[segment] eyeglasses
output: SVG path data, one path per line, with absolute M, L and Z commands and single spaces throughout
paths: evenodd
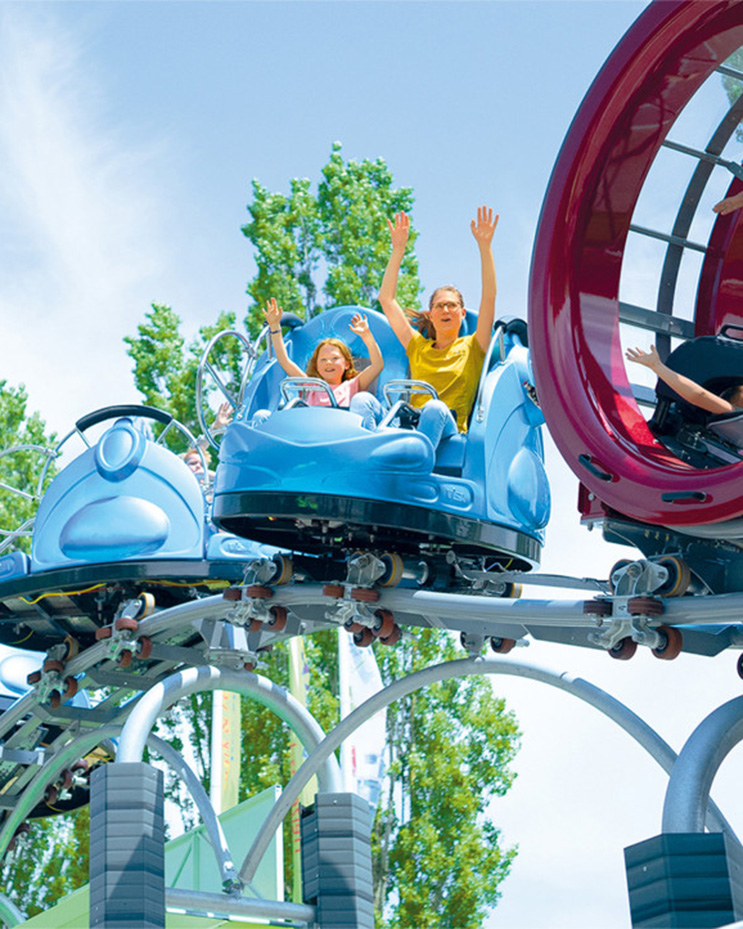
M 446 302 L 438 302 L 433 304 L 431 309 L 444 310 L 451 310 L 459 308 L 463 305 L 457 302 L 452 302 L 448 301 Z

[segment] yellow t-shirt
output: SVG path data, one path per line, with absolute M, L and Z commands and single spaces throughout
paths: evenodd
M 411 379 L 425 381 L 435 388 L 439 397 L 448 407 L 456 412 L 457 425 L 460 432 L 467 432 L 467 421 L 475 398 L 485 354 L 474 335 L 458 338 L 445 350 L 433 348 L 433 342 L 416 332 L 407 347 Z M 421 408 L 430 397 L 424 395 L 412 395 L 411 404 Z

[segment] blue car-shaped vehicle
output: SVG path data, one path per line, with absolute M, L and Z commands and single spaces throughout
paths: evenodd
M 426 386 L 407 381 L 407 356 L 381 313 L 350 305 L 326 311 L 303 324 L 295 318 L 285 343 L 292 360 L 303 369 L 317 343 L 328 336 L 344 339 L 355 357 L 366 353 L 362 341 L 348 329 L 353 314 L 364 312 L 386 363 L 375 390 L 387 413 L 376 430 L 365 429 L 359 416 L 345 409 L 308 405 L 302 400 L 306 389 L 325 389 L 321 382 L 307 385 L 300 379 L 287 379 L 269 348 L 259 357 L 236 416 L 223 437 L 214 488 L 213 520 L 220 528 L 239 536 L 299 552 L 335 558 L 361 550 L 393 553 L 406 562 L 424 557 L 441 564 L 468 557 L 517 570 L 529 570 L 538 563 L 550 506 L 549 490 L 543 462 L 542 417 L 533 393 L 525 322 L 507 319 L 498 323 L 485 362 L 467 432 L 441 441 L 438 450 L 414 428 L 406 399 L 412 391 L 426 390 Z M 462 334 L 473 332 L 477 317 L 468 312 Z M 272 410 L 271 416 L 254 418 L 258 410 Z
M 56 475 L 40 501 L 34 522 L 30 555 L 19 549 L 0 556 L 0 643 L 43 652 L 66 639 L 76 649 L 92 644 L 100 628 L 110 625 L 122 602 L 148 592 L 160 607 L 172 606 L 242 578 L 246 561 L 261 553 L 257 546 L 217 530 L 210 524 L 202 485 L 182 459 L 153 438 L 148 422 L 167 430 L 174 422 L 169 414 L 146 406 L 128 405 L 102 409 L 80 419 L 68 437 L 107 424 L 104 433 Z

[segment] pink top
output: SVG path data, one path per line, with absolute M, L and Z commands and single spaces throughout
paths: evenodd
M 353 378 L 342 382 L 337 386 L 332 389 L 338 406 L 343 407 L 349 407 L 351 398 L 359 391 L 359 374 Z M 308 393 L 306 400 L 308 406 L 331 406 L 330 398 L 325 391 L 317 390 L 313 390 Z

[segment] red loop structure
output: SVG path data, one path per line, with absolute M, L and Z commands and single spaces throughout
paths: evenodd
M 609 507 L 632 518 L 656 524 L 689 526 L 731 519 L 743 515 L 743 463 L 701 472 L 675 458 L 654 439 L 637 405 L 626 374 L 619 335 L 619 283 L 632 214 L 648 171 L 679 114 L 700 86 L 743 41 L 743 3 L 738 0 L 655 0 L 630 28 L 595 79 L 573 121 L 556 162 L 541 213 L 532 262 L 529 299 L 531 351 L 537 389 L 548 426 L 563 457 L 589 491 Z M 694 334 L 715 334 L 723 324 L 743 322 L 743 233 L 737 211 L 715 221 L 699 280 Z M 741 181 L 733 180 L 731 193 L 741 189 Z

